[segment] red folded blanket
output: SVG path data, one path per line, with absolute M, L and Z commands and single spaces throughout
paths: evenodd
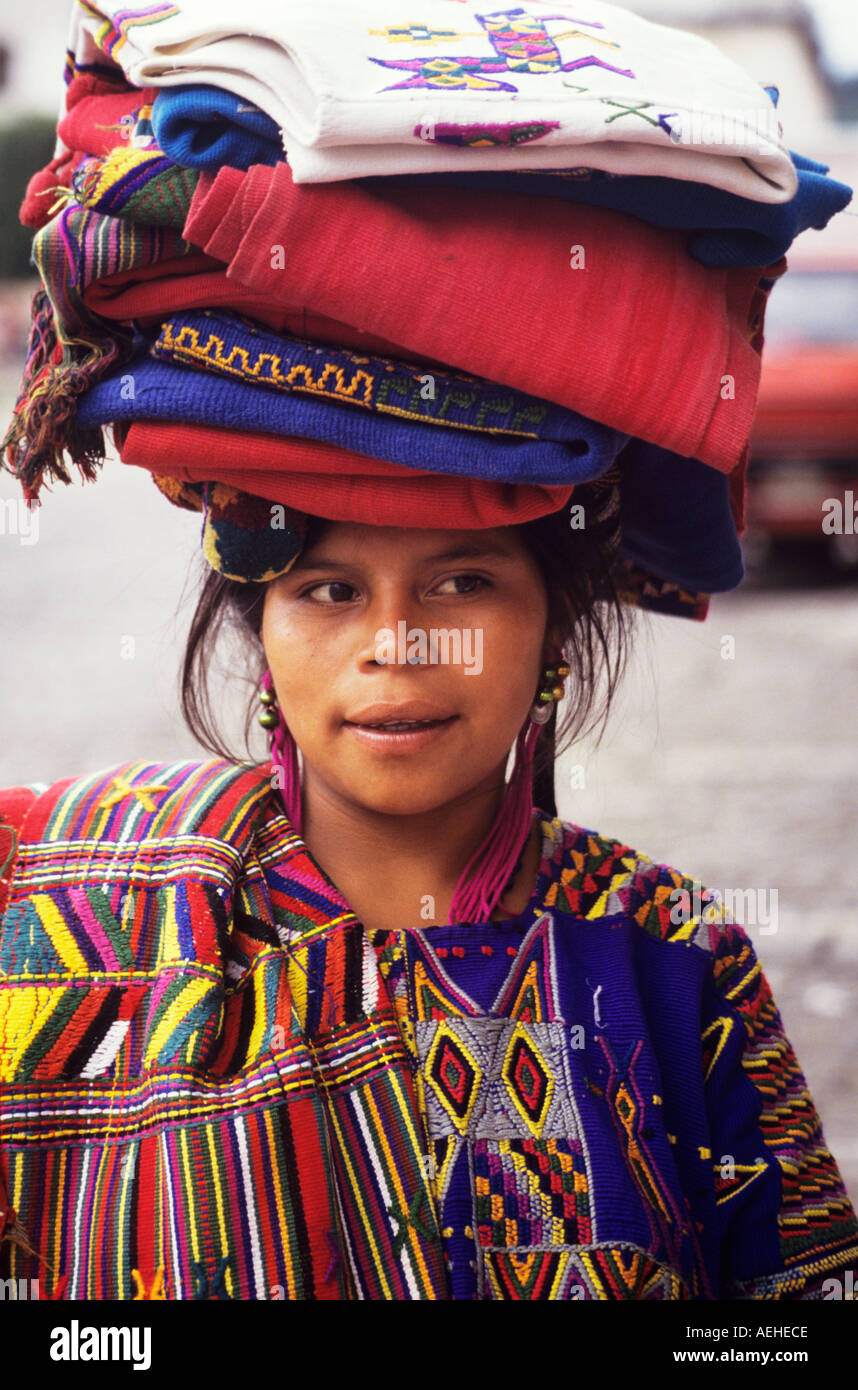
M 157 475 L 190 482 L 219 481 L 264 498 L 332 520 L 402 527 L 477 529 L 519 524 L 562 508 L 572 495 L 573 487 L 499 484 L 412 469 L 361 455 L 323 443 L 288 436 L 236 433 L 215 427 L 138 420 L 127 429 L 114 427 L 122 462 L 143 467 Z
M 592 419 L 728 472 L 739 464 L 748 440 L 760 375 L 761 271 L 754 269 L 709 269 L 691 259 L 684 234 L 651 227 L 630 216 L 590 206 L 531 200 L 526 195 L 457 189 L 372 189 L 348 183 L 295 186 L 286 164 L 202 174 L 182 235 L 225 263 L 232 281 L 291 308 L 298 300 L 308 311 L 347 323 L 420 354 L 579 411 Z
M 375 355 L 390 356 L 431 365 L 431 360 L 407 351 L 399 344 L 361 331 L 353 326 L 305 311 L 297 301 L 289 308 L 272 302 L 271 297 L 239 285 L 226 275 L 226 266 L 201 252 L 183 257 L 173 257 L 97 279 L 85 289 L 83 296 L 86 309 L 104 318 L 126 322 L 134 319 L 143 326 L 158 324 L 174 313 L 195 308 L 227 308 L 255 320 L 280 333 L 349 348 Z

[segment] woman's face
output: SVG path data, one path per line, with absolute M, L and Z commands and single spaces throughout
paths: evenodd
M 541 574 L 513 527 L 463 531 L 405 529 L 332 522 L 285 575 L 269 584 L 265 597 L 261 635 L 280 708 L 305 761 L 304 778 L 316 778 L 337 798 L 383 814 L 415 814 L 439 808 L 482 785 L 502 781 L 507 756 L 533 702 L 543 666 L 548 600 Z M 383 729 L 393 721 L 407 721 L 407 727 Z

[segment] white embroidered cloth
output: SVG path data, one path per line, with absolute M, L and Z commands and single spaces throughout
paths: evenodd
M 448 171 L 593 167 L 616 173 L 654 175 L 700 181 L 761 202 L 785 202 L 797 192 L 797 177 L 772 103 L 763 86 L 706 39 L 656 23 L 601 0 L 566 5 L 529 3 L 498 10 L 458 0 L 163 0 L 76 0 L 69 47 L 80 61 L 115 61 L 135 86 L 204 83 L 224 89 L 261 109 L 277 123 L 295 182 L 323 182 L 363 176 Z

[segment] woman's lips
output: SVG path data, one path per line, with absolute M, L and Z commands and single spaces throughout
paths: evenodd
M 370 726 L 345 721 L 344 727 L 361 743 L 377 751 L 407 753 L 424 747 L 439 739 L 459 716 L 451 716 L 443 720 L 413 721 L 391 721 L 387 724 Z

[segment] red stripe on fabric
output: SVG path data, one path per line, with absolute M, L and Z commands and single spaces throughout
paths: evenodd
M 151 1288 L 157 1271 L 157 1236 L 155 1221 L 160 1189 L 159 1135 L 141 1137 L 138 1158 L 137 1178 L 138 1192 L 137 1227 L 137 1248 L 138 1268 L 146 1288 Z
M 65 988 L 80 988 L 85 996 L 71 1019 L 66 1025 L 59 1036 L 33 1069 L 30 1081 L 50 1080 L 62 1075 L 64 1063 L 78 1046 L 86 1031 L 97 1017 L 108 997 L 109 990 L 103 987 L 82 985 L 78 986 L 56 986 L 65 994 Z
M 340 1243 L 333 1213 L 327 1179 L 329 1160 L 320 1140 L 318 1115 L 318 1100 L 309 1097 L 295 1099 L 289 1103 L 289 1114 L 292 1127 L 300 1185 L 300 1198 L 307 1228 L 316 1299 L 324 1301 L 338 1300 L 340 1296 L 337 1277 L 327 1277 L 333 1254 L 325 1232 L 330 1232 L 335 1245 Z M 343 1251 L 343 1262 L 347 1264 L 347 1254 Z

